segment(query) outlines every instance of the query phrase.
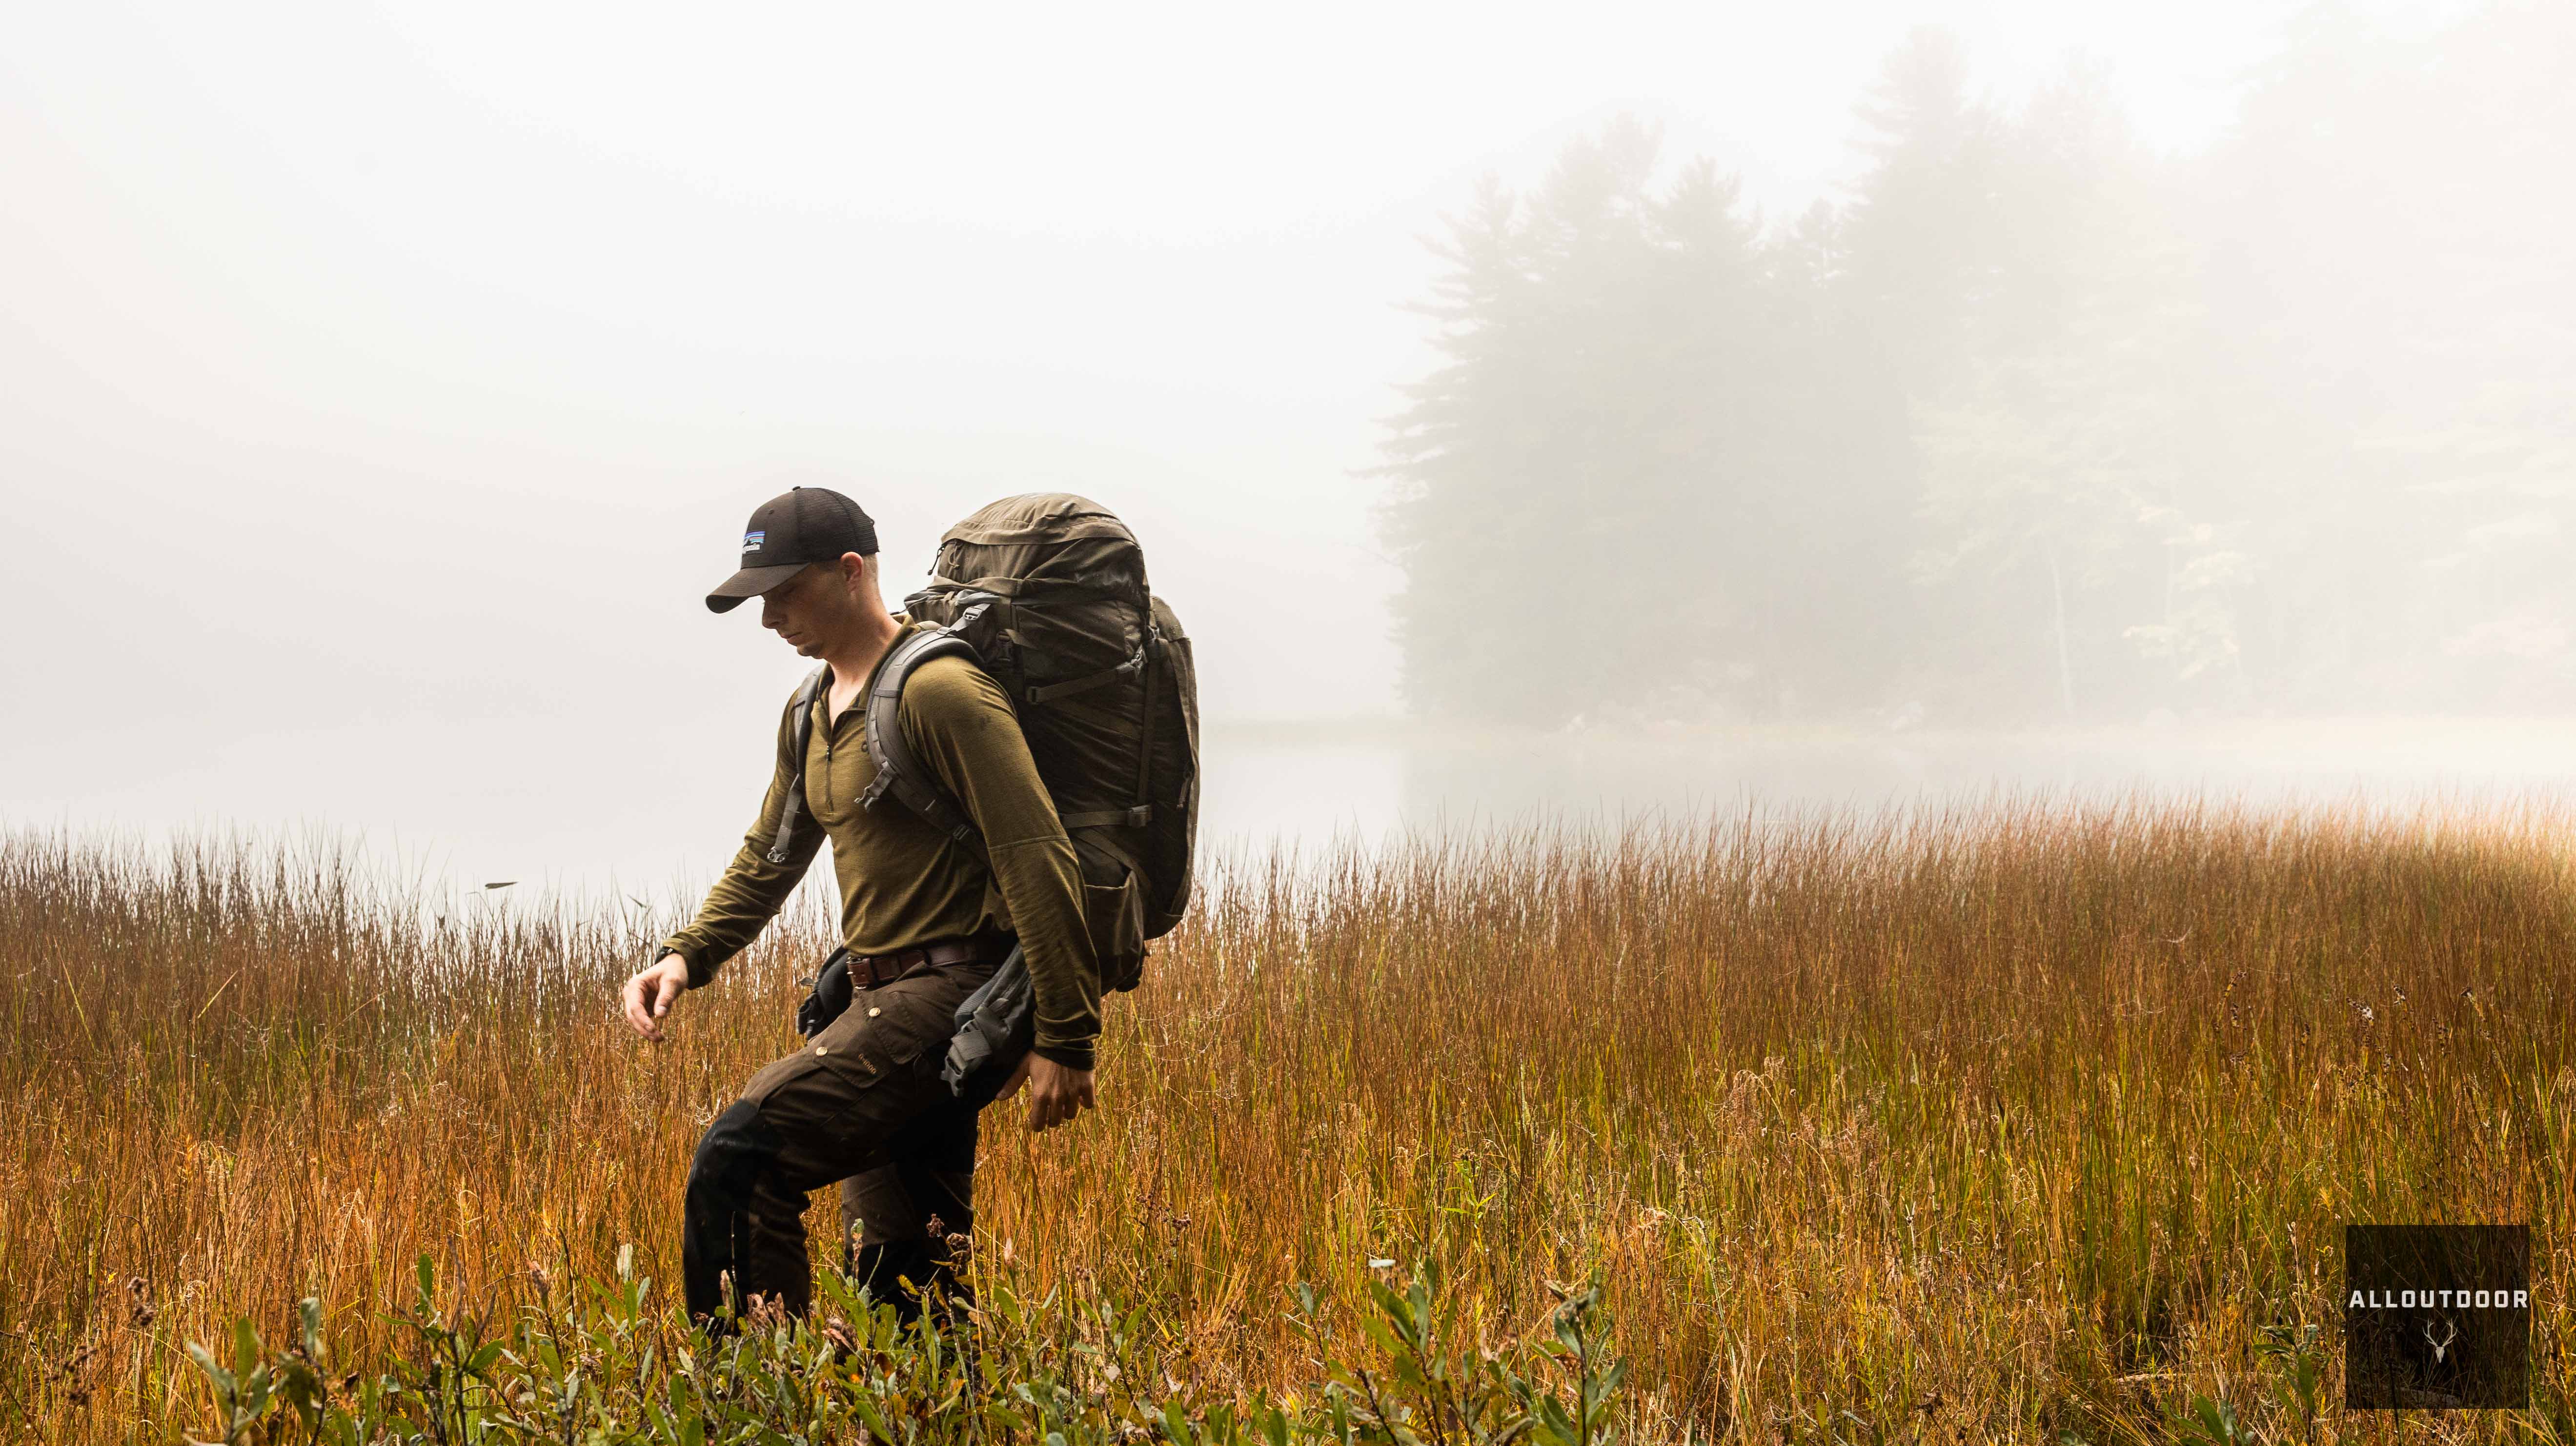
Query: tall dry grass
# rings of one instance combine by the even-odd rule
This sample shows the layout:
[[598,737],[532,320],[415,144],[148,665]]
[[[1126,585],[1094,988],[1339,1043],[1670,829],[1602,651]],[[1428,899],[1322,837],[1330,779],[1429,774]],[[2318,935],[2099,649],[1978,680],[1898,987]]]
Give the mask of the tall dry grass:
[[[1800,820],[1747,815],[1601,837],[1554,831],[1212,865],[1195,915],[1108,1010],[1099,1113],[1044,1138],[1019,1130],[1015,1103],[986,1115],[977,1265],[1028,1286],[1080,1281],[1152,1306],[1181,1367],[1215,1388],[1257,1393],[1304,1377],[1281,1288],[1311,1280],[1354,1302],[1372,1258],[1443,1261],[1451,1293],[1496,1332],[1525,1332],[1552,1303],[1545,1286],[1603,1262],[1641,1428],[1730,1439],[2109,1439],[2195,1392],[2258,1417],[2251,1346],[2267,1322],[2336,1322],[2343,1223],[2525,1221],[2535,1229],[2535,1399],[2564,1432],[2571,1370],[2565,1278],[2576,1090],[2569,1054],[2576,910],[2559,807],[2245,810],[2206,800],[2083,803],[2001,796],[1978,808]],[[20,831],[0,847],[0,1427],[14,1439],[170,1441],[205,1405],[179,1345],[244,1312],[281,1335],[296,1296],[319,1295],[348,1357],[381,1347],[421,1251],[471,1300],[527,1292],[531,1272],[604,1273],[623,1242],[657,1280],[675,1281],[677,1195],[697,1133],[755,1065],[792,1046],[793,976],[824,950],[818,915],[779,929],[678,1009],[675,1041],[647,1047],[614,1019],[610,995],[656,930],[598,911],[474,907],[435,918],[326,853],[255,844],[139,850]],[[2386,1422],[2329,1414],[2324,1440],[2376,1434]],[[2505,1439],[2507,1418],[2481,1415],[2449,1439]]]

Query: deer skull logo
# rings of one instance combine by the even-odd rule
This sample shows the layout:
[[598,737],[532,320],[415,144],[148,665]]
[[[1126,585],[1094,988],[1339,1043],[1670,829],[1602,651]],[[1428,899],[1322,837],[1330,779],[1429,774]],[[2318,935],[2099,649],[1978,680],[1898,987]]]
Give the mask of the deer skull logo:
[[2438,1341],[2434,1339],[2431,1321],[2426,1320],[2422,1327],[2425,1339],[2433,1351],[2434,1365],[2438,1368],[2443,1362],[2449,1345],[2455,1340],[2457,1332],[2456,1322],[2445,1320],[2446,1334]]

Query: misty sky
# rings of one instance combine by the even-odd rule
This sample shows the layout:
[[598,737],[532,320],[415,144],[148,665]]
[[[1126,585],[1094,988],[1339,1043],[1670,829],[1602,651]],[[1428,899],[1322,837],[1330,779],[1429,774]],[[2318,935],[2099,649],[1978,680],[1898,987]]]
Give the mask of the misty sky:
[[[1009,491],[1076,489],[1126,515],[1199,644],[1206,711],[1220,719],[1379,716],[1395,706],[1382,600],[1398,581],[1369,528],[1376,424],[1431,356],[1408,313],[1438,264],[1417,242],[1486,170],[1532,182],[1566,138],[1624,108],[1665,123],[1668,156],[1713,155],[1769,215],[1792,212],[1853,175],[1851,104],[1909,24],[1950,25],[1996,94],[2015,98],[2077,48],[2105,58],[2140,134],[2168,150],[2206,144],[2295,9],[2286,3],[1960,3],[1789,6],[1034,7],[1009,17],[933,7],[16,6],[0,24],[0,606],[0,824],[314,821],[452,842],[507,868],[516,838],[558,870],[610,852],[630,866],[713,867],[749,822],[779,701],[804,665],[741,612],[713,619],[697,598],[730,568],[741,517],[792,480],[838,485],[877,515],[895,595],[919,576],[944,525]],[[2433,26],[2458,5],[2358,5],[2400,32]]]

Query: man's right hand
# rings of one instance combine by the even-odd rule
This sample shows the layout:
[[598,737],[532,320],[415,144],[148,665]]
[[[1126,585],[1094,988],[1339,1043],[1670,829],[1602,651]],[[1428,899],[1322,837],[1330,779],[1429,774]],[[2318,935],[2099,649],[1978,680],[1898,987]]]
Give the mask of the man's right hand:
[[636,972],[624,983],[622,996],[625,1018],[636,1031],[648,1040],[660,1041],[663,1037],[660,1021],[680,994],[688,988],[687,964],[679,954],[672,954]]

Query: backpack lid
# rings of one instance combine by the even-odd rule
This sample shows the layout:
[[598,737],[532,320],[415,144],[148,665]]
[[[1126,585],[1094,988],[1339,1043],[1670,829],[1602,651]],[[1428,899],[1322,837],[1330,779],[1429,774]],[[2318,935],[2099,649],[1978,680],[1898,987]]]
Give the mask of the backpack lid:
[[1069,493],[1032,493],[1003,498],[975,512],[942,535],[942,544],[953,541],[978,546],[1003,546],[1093,538],[1115,538],[1134,545],[1133,533],[1109,510],[1088,498]]

